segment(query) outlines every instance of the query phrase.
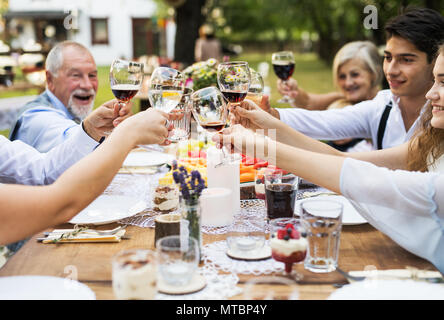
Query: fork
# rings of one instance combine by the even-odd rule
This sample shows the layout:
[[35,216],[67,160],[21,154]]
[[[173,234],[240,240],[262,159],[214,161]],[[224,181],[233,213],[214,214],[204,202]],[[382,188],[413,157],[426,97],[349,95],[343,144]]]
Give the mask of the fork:
[[366,277],[364,276],[353,276],[338,267],[337,266],[336,271],[339,273],[343,276],[348,280],[355,281],[362,281],[366,279]]
[[[353,276],[349,274],[350,273],[344,271],[338,267],[335,270],[347,279],[353,281],[362,281],[366,279],[366,277],[364,276]],[[421,281],[425,281],[431,283],[444,283],[444,278],[442,277],[435,277],[417,278],[413,278],[415,277],[411,278],[414,280]]]
[[[113,235],[119,231],[125,228],[125,226],[119,226],[111,230],[99,230],[89,229],[82,231],[85,232],[91,232],[91,231],[96,233],[100,235]],[[45,232],[44,235],[47,236],[55,233],[53,232]],[[61,232],[59,233],[63,233],[65,232]]]

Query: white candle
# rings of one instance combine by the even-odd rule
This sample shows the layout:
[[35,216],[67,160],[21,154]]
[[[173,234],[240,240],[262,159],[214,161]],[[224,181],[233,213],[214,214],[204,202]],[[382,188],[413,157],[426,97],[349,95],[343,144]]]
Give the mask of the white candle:
[[200,198],[201,212],[201,222],[203,226],[219,227],[226,226],[232,223],[234,214],[232,204],[232,191],[227,188],[207,188],[202,191]]
[[223,152],[215,147],[210,147],[207,151],[207,182],[209,188],[229,188],[232,192],[232,202],[233,212],[236,213],[240,211],[240,160],[236,161],[216,167],[216,165],[220,163],[223,157]]

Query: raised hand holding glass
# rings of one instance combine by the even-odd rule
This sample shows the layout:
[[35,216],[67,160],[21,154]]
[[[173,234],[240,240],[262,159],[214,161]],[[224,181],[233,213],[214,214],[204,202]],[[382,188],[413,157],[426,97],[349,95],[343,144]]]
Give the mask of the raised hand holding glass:
[[[293,75],[295,65],[294,54],[290,51],[279,51],[281,52],[276,52],[272,54],[272,63],[275,74],[285,83],[287,82],[289,78]],[[281,103],[290,103],[294,100],[287,96],[283,96],[283,98],[277,102]]]

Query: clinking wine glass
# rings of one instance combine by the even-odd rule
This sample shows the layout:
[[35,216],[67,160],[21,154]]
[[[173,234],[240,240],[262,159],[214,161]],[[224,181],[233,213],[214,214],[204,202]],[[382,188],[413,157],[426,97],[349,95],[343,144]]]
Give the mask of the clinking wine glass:
[[[294,54],[290,51],[279,51],[281,52],[276,52],[272,54],[272,63],[274,71],[278,78],[279,78],[286,84],[289,78],[293,75],[295,65]],[[290,103],[294,100],[287,96],[283,96],[281,100],[277,101],[280,103]]]
[[260,73],[251,68],[250,69],[250,84],[246,98],[247,99],[251,100],[257,104],[258,105],[260,105],[264,91],[264,81]]
[[[166,113],[170,113],[180,102],[184,91],[184,77],[181,72],[175,69],[167,67],[157,67],[153,72],[151,76],[148,92],[148,96],[151,106]],[[142,146],[143,148],[152,150],[161,151],[152,146]],[[168,120],[165,125],[168,127],[170,123]]]
[[238,106],[244,100],[247,95],[249,89],[250,83],[250,69],[248,63],[244,61],[235,61],[231,62],[225,62],[218,65],[217,77],[218,83],[219,88],[226,100],[234,107]]
[[[211,133],[219,132],[223,130],[226,124],[228,112],[227,105],[221,92],[215,87],[208,87],[195,91],[191,96],[192,112],[194,117],[198,124],[208,132]],[[222,147],[224,158],[222,164],[227,157],[225,147]]]
[[110,71],[109,78],[111,89],[114,95],[119,103],[120,107],[124,107],[137,93],[140,90],[143,79],[143,64],[136,62],[131,61],[127,61],[120,59],[115,59],[110,67]]

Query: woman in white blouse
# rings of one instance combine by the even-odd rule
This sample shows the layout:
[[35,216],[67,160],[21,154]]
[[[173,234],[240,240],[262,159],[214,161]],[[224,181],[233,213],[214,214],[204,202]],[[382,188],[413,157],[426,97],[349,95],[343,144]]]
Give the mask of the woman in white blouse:
[[[29,186],[13,184],[0,184],[0,245],[7,244],[23,239],[48,227],[67,222],[102,193],[118,171],[129,152],[138,145],[149,144],[161,144],[165,142],[169,132],[165,125],[168,115],[157,110],[151,109],[132,116],[117,126],[109,137],[94,151],[68,169],[52,184],[41,186]],[[1,158],[7,162],[2,164],[3,169],[0,173],[0,178],[4,178],[7,170],[13,175],[15,163],[7,161],[18,155],[27,161],[27,167],[31,168],[22,177],[35,181],[33,177],[39,173],[43,176],[50,173],[45,168],[55,170],[64,164],[52,163],[52,154],[40,154],[37,150],[10,142],[5,137],[0,137]],[[68,140],[59,147],[63,148],[73,146],[73,141]],[[77,148],[71,148],[72,152],[77,152]],[[13,182],[21,182],[15,177]],[[41,177],[40,181],[45,181],[45,177]]]
[[[223,137],[223,144],[254,157],[253,150],[264,150],[270,161],[280,167],[316,184],[342,194],[349,199],[360,213],[374,226],[386,234],[404,248],[434,264],[440,271],[444,272],[444,88],[444,46],[441,46],[434,68],[434,84],[425,97],[431,101],[421,117],[422,127],[410,141],[397,147],[376,151],[349,154],[340,152],[322,143],[307,137],[265,115],[260,124],[256,123],[251,125],[264,128],[269,136],[275,132],[277,142],[237,125],[225,131]],[[262,112],[246,102],[245,107],[250,108],[249,112]],[[221,142],[220,137],[215,135],[215,141]],[[243,124],[250,125],[246,117]],[[277,130],[267,132],[270,127]]]

